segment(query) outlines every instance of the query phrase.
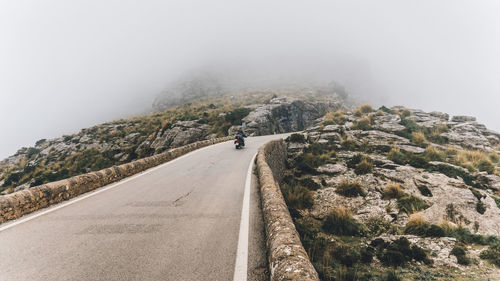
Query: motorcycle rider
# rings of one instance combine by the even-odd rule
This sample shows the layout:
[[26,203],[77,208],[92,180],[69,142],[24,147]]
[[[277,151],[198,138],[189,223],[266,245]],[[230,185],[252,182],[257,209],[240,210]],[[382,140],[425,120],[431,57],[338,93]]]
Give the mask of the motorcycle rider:
[[246,137],[246,136],[241,128],[237,133],[236,136],[236,138],[238,141],[239,139],[242,144],[243,147],[245,144],[244,138]]

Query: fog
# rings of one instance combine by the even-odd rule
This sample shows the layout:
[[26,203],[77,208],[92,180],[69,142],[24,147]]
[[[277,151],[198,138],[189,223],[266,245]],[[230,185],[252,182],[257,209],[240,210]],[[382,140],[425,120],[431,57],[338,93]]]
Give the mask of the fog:
[[150,109],[154,98],[173,81],[200,69],[223,69],[257,78],[310,80],[322,82],[334,80],[344,84],[350,92],[375,105],[403,105],[414,108],[477,116],[479,121],[500,132],[500,124],[496,117],[500,102],[500,1],[423,0],[365,1],[166,1],[87,0],[57,1],[0,0],[0,159],[12,154],[22,146],[31,146],[37,139],[57,137],[101,122],[142,113]]

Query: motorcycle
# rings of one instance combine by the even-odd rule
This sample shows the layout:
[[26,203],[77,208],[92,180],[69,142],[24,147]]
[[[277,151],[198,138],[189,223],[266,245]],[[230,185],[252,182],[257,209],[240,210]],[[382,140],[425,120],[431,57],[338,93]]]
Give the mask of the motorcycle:
[[234,140],[235,148],[238,149],[243,148],[245,145],[244,140],[240,137],[236,137],[235,142]]

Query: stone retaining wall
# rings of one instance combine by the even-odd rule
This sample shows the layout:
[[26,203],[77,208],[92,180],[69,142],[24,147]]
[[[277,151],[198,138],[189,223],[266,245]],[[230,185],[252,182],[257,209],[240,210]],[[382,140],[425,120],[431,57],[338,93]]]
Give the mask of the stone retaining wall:
[[301,243],[300,239],[285,202],[278,183],[282,179],[285,169],[286,149],[286,145],[283,140],[276,140],[268,143],[260,148],[257,157],[256,162],[259,178],[263,213],[266,232],[266,241],[268,252],[268,259],[270,271],[270,280],[275,281],[288,280],[315,281],[319,280],[318,274],[311,263],[307,254]]
[[215,139],[200,141],[180,147],[172,149],[162,153],[117,166],[112,167],[98,171],[76,176],[66,179],[37,186],[0,197],[0,223],[10,220],[19,218],[24,215],[74,197],[79,195],[120,180],[171,160],[194,150],[210,145],[230,140],[234,137],[224,137]]

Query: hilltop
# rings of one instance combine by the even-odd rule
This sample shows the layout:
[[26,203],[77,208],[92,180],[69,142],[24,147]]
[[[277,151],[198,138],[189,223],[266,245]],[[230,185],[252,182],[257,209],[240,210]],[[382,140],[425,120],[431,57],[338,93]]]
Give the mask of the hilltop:
[[[258,90],[226,94],[201,91],[189,92],[190,87],[182,92],[189,94],[179,105],[177,97],[172,100],[164,101],[162,108],[150,114],[112,121],[83,129],[77,133],[53,139],[42,139],[36,142],[34,146],[21,148],[13,155],[0,162],[0,188],[4,194],[88,172],[98,170],[160,153],[170,148],[178,147],[192,142],[235,134],[244,121],[247,125],[246,130],[249,135],[260,135],[302,130],[329,111],[339,109],[342,103],[335,92],[325,92],[316,88],[290,87],[277,90]],[[160,97],[154,104],[159,103]]]

